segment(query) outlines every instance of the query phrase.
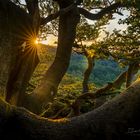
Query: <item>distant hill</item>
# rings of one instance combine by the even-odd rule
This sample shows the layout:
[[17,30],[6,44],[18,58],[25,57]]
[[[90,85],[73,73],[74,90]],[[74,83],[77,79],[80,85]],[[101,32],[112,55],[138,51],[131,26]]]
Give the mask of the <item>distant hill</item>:
[[[115,79],[115,78],[124,70],[120,68],[117,63],[110,59],[111,60],[96,60],[94,68],[90,78],[90,83],[94,83],[97,86],[101,86]],[[56,46],[52,46],[40,44],[38,47],[40,60],[40,63],[37,68],[33,76],[32,82],[34,83],[32,84],[38,84],[42,76],[52,63],[55,57],[56,50]],[[70,65],[69,67],[66,75],[63,79],[62,83],[69,84],[73,83],[77,81],[81,81],[81,84],[83,79],[83,74],[86,69],[87,65],[87,61],[85,57],[84,56],[73,53],[71,57]]]
[[[96,60],[95,62],[95,66],[92,73],[90,77],[90,82],[92,82],[99,86],[101,86],[107,83],[108,82],[110,82],[116,78],[124,69],[120,68],[117,62],[114,61],[110,59],[109,60],[105,59],[103,60]],[[85,57],[81,55],[75,54],[76,53],[72,54],[70,65],[68,71],[69,74],[80,77],[82,80],[83,78],[83,74],[86,69],[87,65],[87,61]]]

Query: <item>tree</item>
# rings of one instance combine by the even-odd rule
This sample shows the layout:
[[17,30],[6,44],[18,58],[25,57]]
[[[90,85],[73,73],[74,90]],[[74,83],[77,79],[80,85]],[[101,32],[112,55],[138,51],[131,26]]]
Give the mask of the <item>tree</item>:
[[[22,47],[22,43],[26,40],[27,41],[26,35],[32,37],[32,35],[26,30],[23,34],[22,30],[24,29],[24,25],[29,31],[33,29],[32,28],[32,22],[29,16],[21,9],[16,6],[12,3],[8,1],[0,1],[1,9],[0,13],[1,13],[1,24],[0,28],[1,38],[1,47],[0,47],[2,51],[0,52],[1,54],[0,65],[2,69],[1,70],[0,74],[1,92],[0,92],[3,98],[6,98],[6,96],[10,96],[7,92],[9,91],[7,90],[8,84],[12,84],[11,86],[16,86],[11,76],[14,78],[17,71],[20,74],[21,66],[22,65],[18,64],[20,62],[24,62],[23,58],[24,59],[25,59],[24,55],[22,56],[21,57],[22,53],[23,52],[27,50]],[[17,88],[16,91],[13,96],[20,90],[21,90],[21,84],[20,82],[18,90]],[[31,50],[35,56],[36,54],[36,50],[32,48],[31,48],[30,52]],[[25,58],[30,60],[29,64],[32,60],[31,56],[30,58]],[[20,76],[16,74],[16,79],[17,79],[21,78],[17,76]],[[15,64],[17,63],[17,67],[15,68]],[[10,83],[9,79],[10,79],[13,81]],[[15,89],[11,89],[11,92],[15,91],[13,90]],[[17,57],[20,60],[18,61],[17,61]],[[30,75],[30,73],[28,76],[29,79]],[[23,79],[23,77],[25,77],[20,75]],[[23,71],[25,71],[26,67]],[[14,70],[13,72],[14,68],[16,71],[16,72]],[[31,27],[31,28],[27,28],[29,27]],[[34,67],[31,68],[34,69]],[[18,14],[15,13],[17,12]],[[25,17],[25,21],[24,19]]]
[[[100,51],[100,47],[96,46],[96,45],[98,41],[97,41],[100,35],[100,31],[102,30],[104,25],[107,24],[107,23],[109,19],[108,17],[104,17],[104,18],[96,22],[92,25],[89,25],[86,19],[82,19],[82,20],[77,29],[77,32],[75,41],[73,49],[77,54],[80,54],[85,56],[87,60],[88,64],[87,68],[84,73],[83,84],[82,82],[83,88],[83,93],[88,92],[89,90],[88,82],[92,71],[94,67],[95,63],[95,59],[105,58],[106,56]],[[88,45],[85,44],[89,42],[87,41],[92,42],[92,44]]]
[[[0,76],[0,92],[1,96],[0,103],[0,134],[1,138],[6,139],[12,138],[23,139],[40,139],[57,140],[66,139],[70,140],[77,139],[85,140],[88,139],[111,139],[140,138],[132,135],[139,131],[140,103],[139,105],[140,96],[139,92],[140,88],[140,80],[137,81],[132,85],[122,94],[95,110],[79,117],[75,117],[70,119],[52,120],[41,118],[30,112],[25,109],[13,106],[9,104],[4,101],[7,95],[7,87],[10,77],[11,73],[15,67],[17,54],[20,57],[18,51],[22,52],[26,52],[27,47],[33,48],[32,41],[30,42],[29,38],[32,32],[36,34],[38,30],[35,30],[38,24],[33,17],[39,15],[34,12],[33,16],[27,13],[22,9],[17,6],[8,0],[0,0],[0,50],[0,69],[1,67]],[[75,28],[79,19],[79,14],[75,15],[78,11],[86,16],[92,19],[97,19],[101,18],[105,14],[121,5],[117,3],[110,6],[104,9],[100,12],[96,14],[90,14],[86,11],[81,8],[77,8],[74,4],[74,9],[71,11],[62,15],[61,15],[59,23],[59,36],[58,45],[59,43],[63,46],[70,42],[64,41],[63,43],[64,34],[67,38],[70,35],[71,46],[67,46],[71,47],[74,40]],[[65,1],[61,0],[63,1],[58,1],[61,8],[64,8],[74,3],[73,1]],[[55,62],[58,64],[59,60],[58,57],[63,58],[59,54],[63,55],[64,49],[58,49],[58,53]],[[67,56],[67,63],[70,55],[71,49],[70,47]],[[71,22],[72,31],[67,27]],[[63,32],[63,25],[67,32]],[[25,41],[28,44],[22,46]],[[132,129],[131,133],[129,128],[134,128]],[[70,15],[70,19],[66,17]],[[75,17],[77,20],[74,21]],[[36,5],[36,0],[34,4]],[[23,24],[25,28],[23,28]],[[71,15],[74,14],[75,16]]]
[[[105,38],[104,37],[104,41],[101,42],[100,41],[99,46],[101,45],[102,47],[102,51],[107,55],[107,54],[112,57],[117,61],[124,67],[129,67],[127,68],[126,79],[126,87],[130,86],[134,78],[134,77],[137,73],[139,69],[139,33],[138,34],[135,30],[136,27],[139,31],[139,26],[138,24],[133,27],[133,22],[131,23],[129,23],[127,30],[121,33],[120,31],[114,30],[114,33],[113,33]],[[123,21],[123,23],[127,23],[127,21],[132,17],[130,17]]]
[[[126,31],[125,31],[121,33],[120,31],[114,30],[114,33],[109,35],[109,33],[107,33],[107,37],[103,39],[104,40],[100,42],[96,42],[95,50],[97,50],[99,47],[99,52],[101,52],[105,55],[109,57],[111,57],[116,61],[120,63],[120,65],[123,65],[123,67],[126,67],[126,71],[123,71],[113,82],[109,83],[103,87],[94,92],[90,92],[86,89],[88,89],[88,85],[86,83],[85,86],[84,86],[86,90],[85,94],[78,97],[76,99],[72,106],[73,110],[75,115],[80,115],[80,106],[83,100],[87,99],[87,97],[91,99],[96,100],[95,98],[105,96],[112,94],[114,93],[112,91],[110,94],[109,90],[111,90],[113,88],[121,89],[120,88],[125,81],[126,85],[126,88],[129,87],[136,78],[136,76],[134,79],[134,77],[137,73],[139,69],[139,32],[139,15],[137,10],[135,9],[133,9],[131,15],[126,19],[122,21],[120,21],[120,25],[122,22],[123,24],[126,23],[129,25]],[[90,34],[90,29],[89,31],[85,30],[89,27],[87,26],[84,30],[88,32],[87,35]],[[83,37],[83,40],[86,39],[86,35],[81,36],[81,38]],[[80,33],[82,34],[82,28],[80,28]],[[77,51],[79,54],[79,47]],[[90,65],[90,69],[91,67],[92,65]],[[95,54],[94,57],[96,57]],[[79,37],[80,38],[80,34]],[[91,63],[92,64],[92,60]]]
[[[63,15],[62,18],[63,18],[64,16],[65,20],[63,19],[61,23],[61,17],[60,15],[59,24],[58,45],[58,50],[57,48],[56,56],[54,62],[47,72],[46,71],[46,75],[41,83],[41,86],[37,87],[34,91],[33,98],[37,98],[37,102],[39,97],[40,101],[39,102],[40,105],[43,102],[45,104],[52,101],[57,91],[57,88],[63,77],[66,72],[69,65],[70,57],[73,44],[75,39],[76,31],[76,27],[80,19],[80,14],[87,16],[90,15],[90,17],[86,17],[94,20],[99,19],[103,17],[106,13],[108,13],[114,9],[118,7],[120,7],[121,3],[117,3],[112,5],[111,6],[106,8],[101,12],[100,12],[97,14],[91,14],[87,11],[81,8],[76,9],[77,5],[74,12],[74,8],[69,12]],[[60,9],[65,8],[74,2],[72,1],[66,2],[66,3],[63,1],[58,1],[58,3],[60,7]],[[61,34],[61,29],[62,31],[63,34]],[[67,49],[64,48],[67,47]],[[73,23],[72,21],[73,18]],[[75,16],[75,20],[74,18]],[[73,34],[72,32],[73,30]],[[59,49],[60,47],[60,51]]]
[[[3,69],[0,75],[6,75],[8,78],[1,76],[1,81],[6,81],[1,83],[3,88],[1,90],[4,95],[11,104],[15,104],[19,105],[24,103],[23,99],[24,99],[26,89],[27,85],[36,65],[37,65],[38,61],[38,57],[36,51],[32,42],[37,36],[39,29],[40,25],[43,25],[52,20],[60,16],[59,24],[58,47],[55,60],[52,65],[46,73],[46,75],[43,79],[42,84],[34,90],[34,94],[31,95],[34,101],[37,105],[39,109],[42,108],[42,104],[46,104],[53,99],[54,95],[56,94],[57,88],[68,67],[71,51],[75,37],[76,31],[76,27],[79,21],[80,15],[81,14],[90,19],[94,20],[102,18],[106,14],[118,7],[122,6],[122,3],[118,2],[106,7],[96,14],[92,14],[82,8],[78,8],[76,4],[80,4],[70,0],[66,2],[64,1],[57,1],[60,7],[60,11],[54,14],[49,15],[45,18],[40,17],[39,13],[38,0],[26,1],[28,13],[24,10],[20,8],[13,3],[8,0],[5,1],[1,0],[1,17],[3,21],[7,19],[11,25],[6,22],[9,28],[12,35],[9,35],[9,39],[14,36],[16,36],[16,42],[21,43],[17,45],[16,44],[14,54],[11,56],[12,53],[6,55],[8,63],[3,61],[4,57],[1,59],[3,64],[7,70]],[[26,50],[29,51],[30,49],[34,50],[32,57],[25,59],[25,57],[21,58],[21,61],[15,63],[15,58],[8,58],[11,57],[17,56],[18,59],[22,51],[24,57]],[[21,67],[21,62],[29,63],[28,64],[29,67]],[[8,41],[6,46],[12,46],[14,40],[12,38],[12,42]],[[5,30],[3,34],[9,34],[9,30]],[[16,52],[20,49],[21,51],[18,57]],[[2,56],[8,51],[4,50],[1,55]],[[22,46],[23,42],[27,44],[26,46]],[[12,71],[10,65],[14,64]],[[18,22],[13,23],[14,19]],[[37,59],[34,62],[34,56]],[[11,47],[9,50],[14,51]],[[16,73],[20,73],[18,77]],[[15,13],[19,10],[18,14]],[[3,43],[7,41],[4,40]],[[2,45],[2,49],[3,47],[5,45]],[[20,75],[21,72],[23,76]],[[37,107],[34,108],[37,110]],[[8,7],[8,11],[6,10]],[[28,107],[32,110],[32,108]],[[5,13],[4,8],[6,11]],[[67,49],[64,48],[67,47]],[[2,74],[5,73],[7,74]],[[27,75],[28,72],[28,77]],[[8,90],[8,95],[7,93]],[[32,107],[32,102],[31,105]]]
[[[41,85],[34,90],[34,95],[32,96],[40,96],[40,102],[44,101],[45,98],[45,104],[52,100],[55,95],[57,91],[57,88],[66,71],[68,67],[71,53],[72,47],[72,45],[74,41],[76,30],[76,26],[79,21],[79,17],[77,12],[78,12],[76,8],[74,8],[72,12],[68,12],[67,14],[60,16],[59,23],[59,29],[58,42],[58,46],[55,59],[53,63],[49,69],[46,73],[44,78],[42,82],[41,81]],[[65,8],[71,4],[71,2],[67,4],[66,5],[66,6],[60,6],[61,10],[63,8]],[[61,5],[61,3],[59,4]]]

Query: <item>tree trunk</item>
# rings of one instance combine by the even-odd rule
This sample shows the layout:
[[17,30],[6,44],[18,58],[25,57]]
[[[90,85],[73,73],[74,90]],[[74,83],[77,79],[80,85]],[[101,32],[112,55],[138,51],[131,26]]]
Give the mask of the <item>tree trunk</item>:
[[[10,73],[11,70],[13,66],[16,56],[18,45],[17,36],[13,35],[13,25],[10,18],[13,17],[13,20],[15,20],[14,12],[10,10],[12,9],[11,6],[8,5],[8,1],[4,1],[0,0],[0,96],[5,99],[7,94],[7,89],[6,89]],[[20,15],[22,13],[21,11]],[[19,15],[18,13],[17,16]],[[10,15],[11,13],[11,17]]]
[[8,30],[3,28],[7,28],[9,27],[4,27],[4,24],[6,24],[3,19],[1,18],[1,14],[0,16],[0,21],[2,21],[4,22],[0,22],[0,97],[4,98],[5,100],[6,96],[6,88],[10,72],[12,66],[12,62],[15,54],[13,53],[14,51],[14,49],[12,45],[12,39],[10,34]]
[[31,46],[29,48],[29,46],[24,48],[22,45],[23,42],[33,42],[33,40],[36,34],[34,31],[33,24],[33,20],[25,11],[14,4],[8,0],[0,0],[0,70],[1,68],[0,75],[0,93],[6,100],[12,104],[17,105],[21,105],[23,99],[27,84],[33,72],[38,61],[37,50],[35,47]]
[[39,60],[37,52],[37,47],[33,41],[37,39],[38,31],[39,33],[40,17],[38,3],[36,0],[32,0],[30,1],[26,1],[29,14],[32,20],[31,28],[26,38],[25,39],[26,42],[24,43],[26,44],[19,52],[17,56],[17,60],[15,63],[13,70],[11,71],[7,87],[7,96],[6,100],[10,103],[19,106],[25,106],[23,105],[27,102],[24,100],[28,99],[24,97],[26,97],[26,89],[30,79],[36,67],[39,62]]
[[83,140],[100,140],[98,139],[105,140],[119,140],[130,139],[128,140],[140,139],[139,131],[140,127],[140,120],[139,122],[140,114],[140,93],[139,95],[140,87],[140,79],[131,86],[122,94],[98,108],[90,112],[80,116],[69,119],[61,119],[57,120],[45,119],[37,116],[31,113],[24,109],[11,106],[4,101],[0,100],[0,137],[6,139],[13,139],[11,138],[23,140],[27,139],[34,140],[64,140],[62,139],[70,140],[74,140],[78,139]]
[[[36,88],[33,93],[32,98],[38,102],[40,102],[36,104],[40,104],[42,106],[43,103],[45,105],[52,101],[57,91],[58,86],[67,70],[69,65],[72,48],[75,37],[76,31],[76,27],[79,21],[79,18],[80,16],[78,12],[76,7],[69,12],[59,17],[59,29],[58,42],[58,46],[55,59],[53,63],[47,71],[39,87]],[[68,6],[66,0],[66,4],[63,4],[63,6],[61,6],[61,1],[60,4],[60,8],[64,8]],[[36,107],[34,108],[36,109],[31,111],[35,111],[37,113]],[[71,4],[70,2],[69,5]],[[32,109],[32,107],[30,108]]]
[[26,96],[25,94],[27,86],[32,75],[36,67],[39,62],[39,59],[37,53],[37,49],[32,47],[26,46],[25,50],[18,53],[14,67],[10,74],[9,79],[7,85],[7,94],[6,101],[7,101],[12,104],[19,106],[23,106],[24,103],[26,98],[24,97]]
[[84,79],[82,84],[83,86],[83,93],[84,93],[89,91],[88,80],[89,82],[90,75],[92,71],[95,64],[94,62],[94,58],[93,57],[88,55],[89,56],[86,56],[88,62],[88,66],[85,72],[84,73]]

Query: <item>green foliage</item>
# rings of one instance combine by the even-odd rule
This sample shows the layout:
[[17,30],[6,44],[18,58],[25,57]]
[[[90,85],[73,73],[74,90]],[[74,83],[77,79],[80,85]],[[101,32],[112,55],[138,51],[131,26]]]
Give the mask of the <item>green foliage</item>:
[[[46,111],[42,114],[40,115],[44,116],[51,117],[55,115],[58,111],[62,110],[62,113],[59,114],[59,117],[64,117],[68,115],[71,109],[70,104],[71,104],[75,101],[76,97],[80,96],[82,93],[82,86],[83,74],[86,68],[87,63],[85,58],[81,55],[76,54],[72,54],[70,66],[67,73],[64,77],[59,87],[57,96],[55,98],[54,102],[46,107]],[[122,70],[122,69],[119,68],[117,63],[116,63],[112,60],[97,60],[95,65],[95,69],[93,71],[91,75],[89,87],[89,91],[93,91],[97,90],[97,86],[101,86],[113,80],[117,77]],[[39,49],[40,63],[37,68],[30,82],[31,85],[29,85],[28,92],[29,94],[34,88],[34,87],[38,85],[42,77],[44,72],[46,71],[53,61],[55,55],[56,49],[55,47],[43,45],[40,45]],[[83,113],[92,110],[94,107],[94,101],[87,100],[82,104],[81,108],[81,112]]]
[[[124,69],[120,68],[117,62],[119,61],[120,64],[124,64],[127,66],[131,58],[137,58],[139,55],[139,49],[140,19],[139,11],[140,9],[140,0],[112,0],[114,1],[106,0],[79,0],[80,7],[85,8],[90,11],[97,12],[93,9],[97,9],[99,11],[115,2],[120,2],[128,5],[129,9],[131,13],[130,17],[125,20],[120,20],[120,24],[124,23],[128,23],[128,30],[122,33],[118,31],[114,31],[114,33],[106,38],[103,42],[100,43],[97,41],[101,30],[103,30],[103,26],[107,24],[109,19],[112,18],[112,13],[111,16],[105,16],[100,20],[99,20],[93,25],[89,24],[86,19],[82,18],[80,23],[77,29],[76,39],[76,43],[80,43],[81,51],[83,51],[83,47],[85,47],[88,54],[94,56],[96,59],[95,66],[91,74],[90,81],[90,91],[95,91],[97,86],[102,86],[107,83],[113,81]],[[53,103],[49,105],[47,109],[43,115],[52,116],[60,110],[64,108],[64,113],[61,113],[61,117],[66,116],[69,112],[70,106],[74,101],[82,92],[82,88],[83,74],[87,66],[86,58],[73,53],[70,66],[67,73],[63,79],[63,80],[59,87],[58,94],[55,99]],[[29,85],[28,92],[30,92],[33,90],[34,86],[38,85],[44,73],[48,68],[51,64],[55,56],[56,47],[55,49],[50,46],[42,46],[39,50],[40,59],[41,61],[36,70],[30,82],[31,84]],[[46,1],[47,0],[39,0],[40,16],[43,18],[51,14],[55,13],[59,10],[58,6],[54,1],[50,0]],[[44,26],[40,27],[39,36],[41,40],[46,39],[48,34],[58,35],[58,20],[55,20],[50,23]],[[85,104],[83,104],[81,110],[83,113],[88,111],[94,108],[94,101],[86,100]],[[21,0],[11,0],[15,3],[26,9],[26,5],[20,5]],[[92,41],[92,45],[82,44],[89,41]],[[114,58],[116,62],[110,58]],[[129,5],[133,5],[133,7]]]
[[122,20],[119,21],[119,24],[126,24],[128,25],[127,30],[124,31],[114,30],[115,31],[111,34],[107,33],[107,35],[102,42],[99,43],[102,48],[103,51],[107,53],[111,56],[123,66],[125,67],[130,64],[132,63],[140,60],[140,48],[139,50],[140,42],[140,17],[139,10],[136,8],[130,8],[130,17],[129,15],[126,19]]
[[89,24],[88,21],[84,18],[82,18],[80,23],[79,24],[77,28],[76,38],[76,42],[78,43],[82,41],[89,41],[94,40],[94,41],[99,37],[101,29],[105,28],[103,26],[107,24],[108,20],[108,19],[109,18],[105,17],[103,18],[100,20],[99,20],[93,24]]

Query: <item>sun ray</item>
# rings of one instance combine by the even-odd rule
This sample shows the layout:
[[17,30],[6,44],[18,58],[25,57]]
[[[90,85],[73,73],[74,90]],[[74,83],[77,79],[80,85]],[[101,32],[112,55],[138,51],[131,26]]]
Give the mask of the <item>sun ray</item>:
[[35,39],[34,42],[35,44],[39,44],[39,43],[38,39]]

